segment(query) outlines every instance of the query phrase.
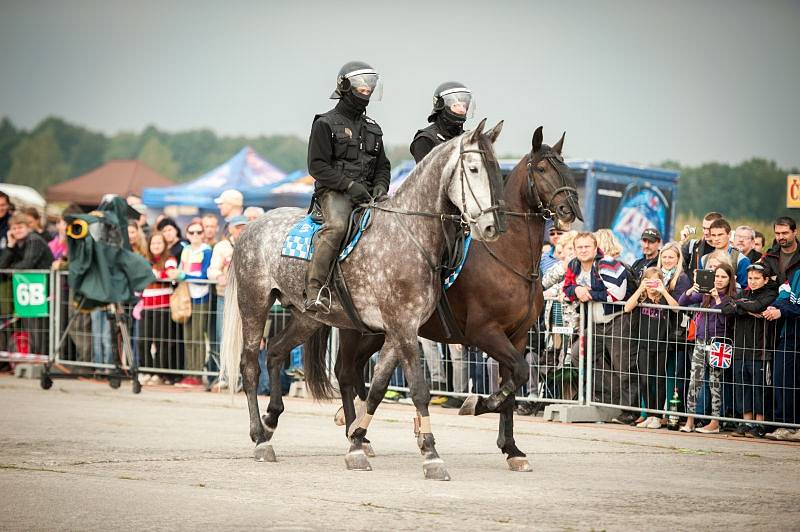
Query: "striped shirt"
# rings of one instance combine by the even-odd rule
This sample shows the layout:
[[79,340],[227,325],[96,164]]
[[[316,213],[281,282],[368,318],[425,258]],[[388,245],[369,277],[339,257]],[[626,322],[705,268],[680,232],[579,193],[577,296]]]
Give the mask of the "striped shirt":
[[166,261],[164,267],[160,271],[154,264],[152,270],[157,280],[146,287],[142,293],[142,300],[144,309],[155,309],[168,307],[170,302],[170,297],[173,291],[171,283],[165,281],[169,279],[167,274],[169,270],[174,270],[178,265],[176,259],[170,256]]

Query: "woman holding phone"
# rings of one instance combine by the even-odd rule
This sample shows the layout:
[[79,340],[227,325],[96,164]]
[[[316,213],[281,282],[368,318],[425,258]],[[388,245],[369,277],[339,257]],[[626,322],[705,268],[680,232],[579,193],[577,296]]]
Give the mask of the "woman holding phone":
[[[646,409],[664,410],[666,398],[666,362],[668,333],[670,320],[670,309],[643,307],[643,303],[677,306],[677,302],[669,291],[660,268],[653,266],[644,271],[642,281],[637,290],[626,303],[624,308],[627,313],[639,309],[631,318],[632,338],[638,338],[637,355],[638,372],[640,376]],[[661,429],[661,415],[650,415],[636,426],[640,428]]]
[[[719,416],[721,412],[721,385],[720,380],[722,369],[710,365],[708,361],[708,349],[713,337],[726,337],[732,330],[729,326],[729,316],[720,313],[698,312],[695,314],[696,330],[695,346],[691,361],[691,375],[687,397],[687,411],[691,413],[695,411],[698,392],[707,367],[711,399],[712,416]],[[714,286],[708,294],[701,294],[699,285],[695,283],[679,298],[680,306],[698,305],[704,309],[722,309],[736,293],[736,283],[734,271],[728,262],[722,262],[714,270]],[[696,429],[701,433],[720,433],[719,422],[713,418],[706,426]],[[694,432],[694,417],[688,416],[686,424],[679,430],[686,432]]]

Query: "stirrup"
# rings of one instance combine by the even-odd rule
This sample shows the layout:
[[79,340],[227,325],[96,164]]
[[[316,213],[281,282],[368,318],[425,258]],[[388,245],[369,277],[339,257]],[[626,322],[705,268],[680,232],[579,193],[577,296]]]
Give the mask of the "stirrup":
[[[327,284],[320,288],[315,299],[305,301],[305,310],[312,310],[326,314],[330,313],[331,301],[331,292]],[[327,292],[327,297],[322,295]]]

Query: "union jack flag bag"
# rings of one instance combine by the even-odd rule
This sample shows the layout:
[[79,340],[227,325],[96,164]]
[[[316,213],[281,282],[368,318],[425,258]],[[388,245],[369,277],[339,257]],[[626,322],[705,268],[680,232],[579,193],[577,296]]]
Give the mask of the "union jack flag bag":
[[713,338],[708,348],[708,355],[709,365],[716,368],[726,369],[731,366],[733,355],[733,345],[725,338]]

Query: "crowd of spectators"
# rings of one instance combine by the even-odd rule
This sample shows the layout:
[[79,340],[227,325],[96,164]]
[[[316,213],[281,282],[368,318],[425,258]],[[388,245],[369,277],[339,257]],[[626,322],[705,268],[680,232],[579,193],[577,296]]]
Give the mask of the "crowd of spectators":
[[[528,355],[533,369],[517,411],[529,415],[540,393],[549,398],[575,398],[574,367],[581,306],[591,313],[592,367],[590,395],[595,403],[626,407],[615,421],[655,430],[667,424],[667,413],[671,406],[688,415],[681,430],[714,433],[730,428],[736,435],[800,441],[800,433],[788,427],[769,433],[762,421],[798,424],[800,365],[795,362],[800,311],[800,253],[795,220],[784,216],[774,221],[774,243],[767,249],[764,236],[746,225],[733,228],[720,212],[706,213],[699,228],[683,227],[679,241],[663,243],[660,231],[649,227],[641,233],[641,257],[629,265],[620,260],[622,247],[611,231],[579,232],[548,224],[540,267],[547,304],[539,326],[542,331],[560,330],[559,334],[536,335],[535,346]],[[248,223],[264,213],[259,207],[244,208],[243,195],[228,189],[215,200],[220,210],[182,222],[162,214],[149,226],[146,209],[136,197],[127,198],[133,212],[127,227],[131,249],[147,259],[156,278],[139,296],[130,311],[134,353],[140,366],[154,369],[140,376],[142,384],[209,385],[217,369],[229,265],[237,238]],[[9,197],[0,192],[0,268],[67,270],[67,225],[61,217],[46,227],[38,210],[25,207],[15,211]],[[463,345],[444,346],[420,339],[420,347],[434,390],[459,393],[491,391],[492,381],[485,354]],[[102,307],[89,313],[77,312],[65,291],[61,326],[71,323],[62,355],[81,362],[116,364],[109,315]],[[45,352],[47,345],[47,318],[22,318],[17,328],[25,332],[29,352]],[[170,301],[179,282],[187,284],[192,315],[181,324],[172,319]],[[10,281],[0,282],[0,313],[10,317]],[[446,394],[434,398],[434,403],[457,409],[462,399]],[[722,363],[710,353],[730,346],[729,363]],[[742,419],[731,427],[714,418]],[[10,342],[12,335],[0,328],[0,341]],[[392,384],[402,385],[400,373]]]
[[[148,224],[147,209],[135,195],[127,198],[130,209],[127,231],[131,250],[147,259],[157,280],[137,295],[137,302],[127,309],[131,324],[132,349],[139,365],[157,371],[140,373],[141,384],[177,384],[183,386],[211,385],[209,374],[217,372],[225,288],[235,240],[248,222],[263,214],[263,209],[255,207],[244,208],[243,194],[235,190],[226,190],[215,200],[219,208],[218,214],[208,213],[183,223],[162,213],[157,216],[152,226]],[[83,211],[76,207],[69,207],[46,228],[40,212],[33,207],[16,209],[8,196],[0,191],[0,268],[18,270],[43,270],[66,271],[69,266],[67,248],[67,225],[63,216]],[[63,358],[84,363],[116,365],[119,361],[112,333],[112,315],[103,307],[84,312],[76,309],[65,278],[62,284],[61,330],[67,329],[67,338],[59,347]],[[47,353],[48,318],[13,319],[9,322],[18,322],[13,328],[27,338],[26,350],[31,353]],[[178,283],[186,283],[191,301],[191,316],[182,324],[172,319],[170,304],[171,297]],[[0,314],[10,318],[13,312],[10,276],[6,273],[0,283]],[[21,351],[21,346],[12,343],[12,335],[4,334],[8,319],[0,330],[0,339],[8,351]]]
[[[780,216],[773,225],[775,239],[771,248],[764,249],[762,236],[746,225],[733,229],[721,213],[711,212],[703,217],[701,237],[695,228],[683,227],[681,241],[662,243],[661,233],[650,227],[641,234],[641,257],[630,266],[619,260],[621,247],[610,230],[558,234],[548,259],[542,261],[544,294],[556,300],[549,303],[542,324],[547,328],[568,323],[577,335],[577,312],[582,304],[591,302],[592,351],[591,397],[596,404],[626,407],[614,421],[655,430],[666,425],[671,407],[685,416],[684,432],[716,433],[730,429],[735,435],[800,441],[800,432],[784,427],[771,432],[758,421],[798,424],[798,382],[800,369],[796,363],[798,316],[800,312],[800,257],[795,219]],[[564,354],[548,363],[551,372],[564,366]],[[545,391],[552,397],[571,398],[551,389]],[[519,403],[518,412],[528,413],[527,403]],[[721,423],[721,417],[742,422]]]

